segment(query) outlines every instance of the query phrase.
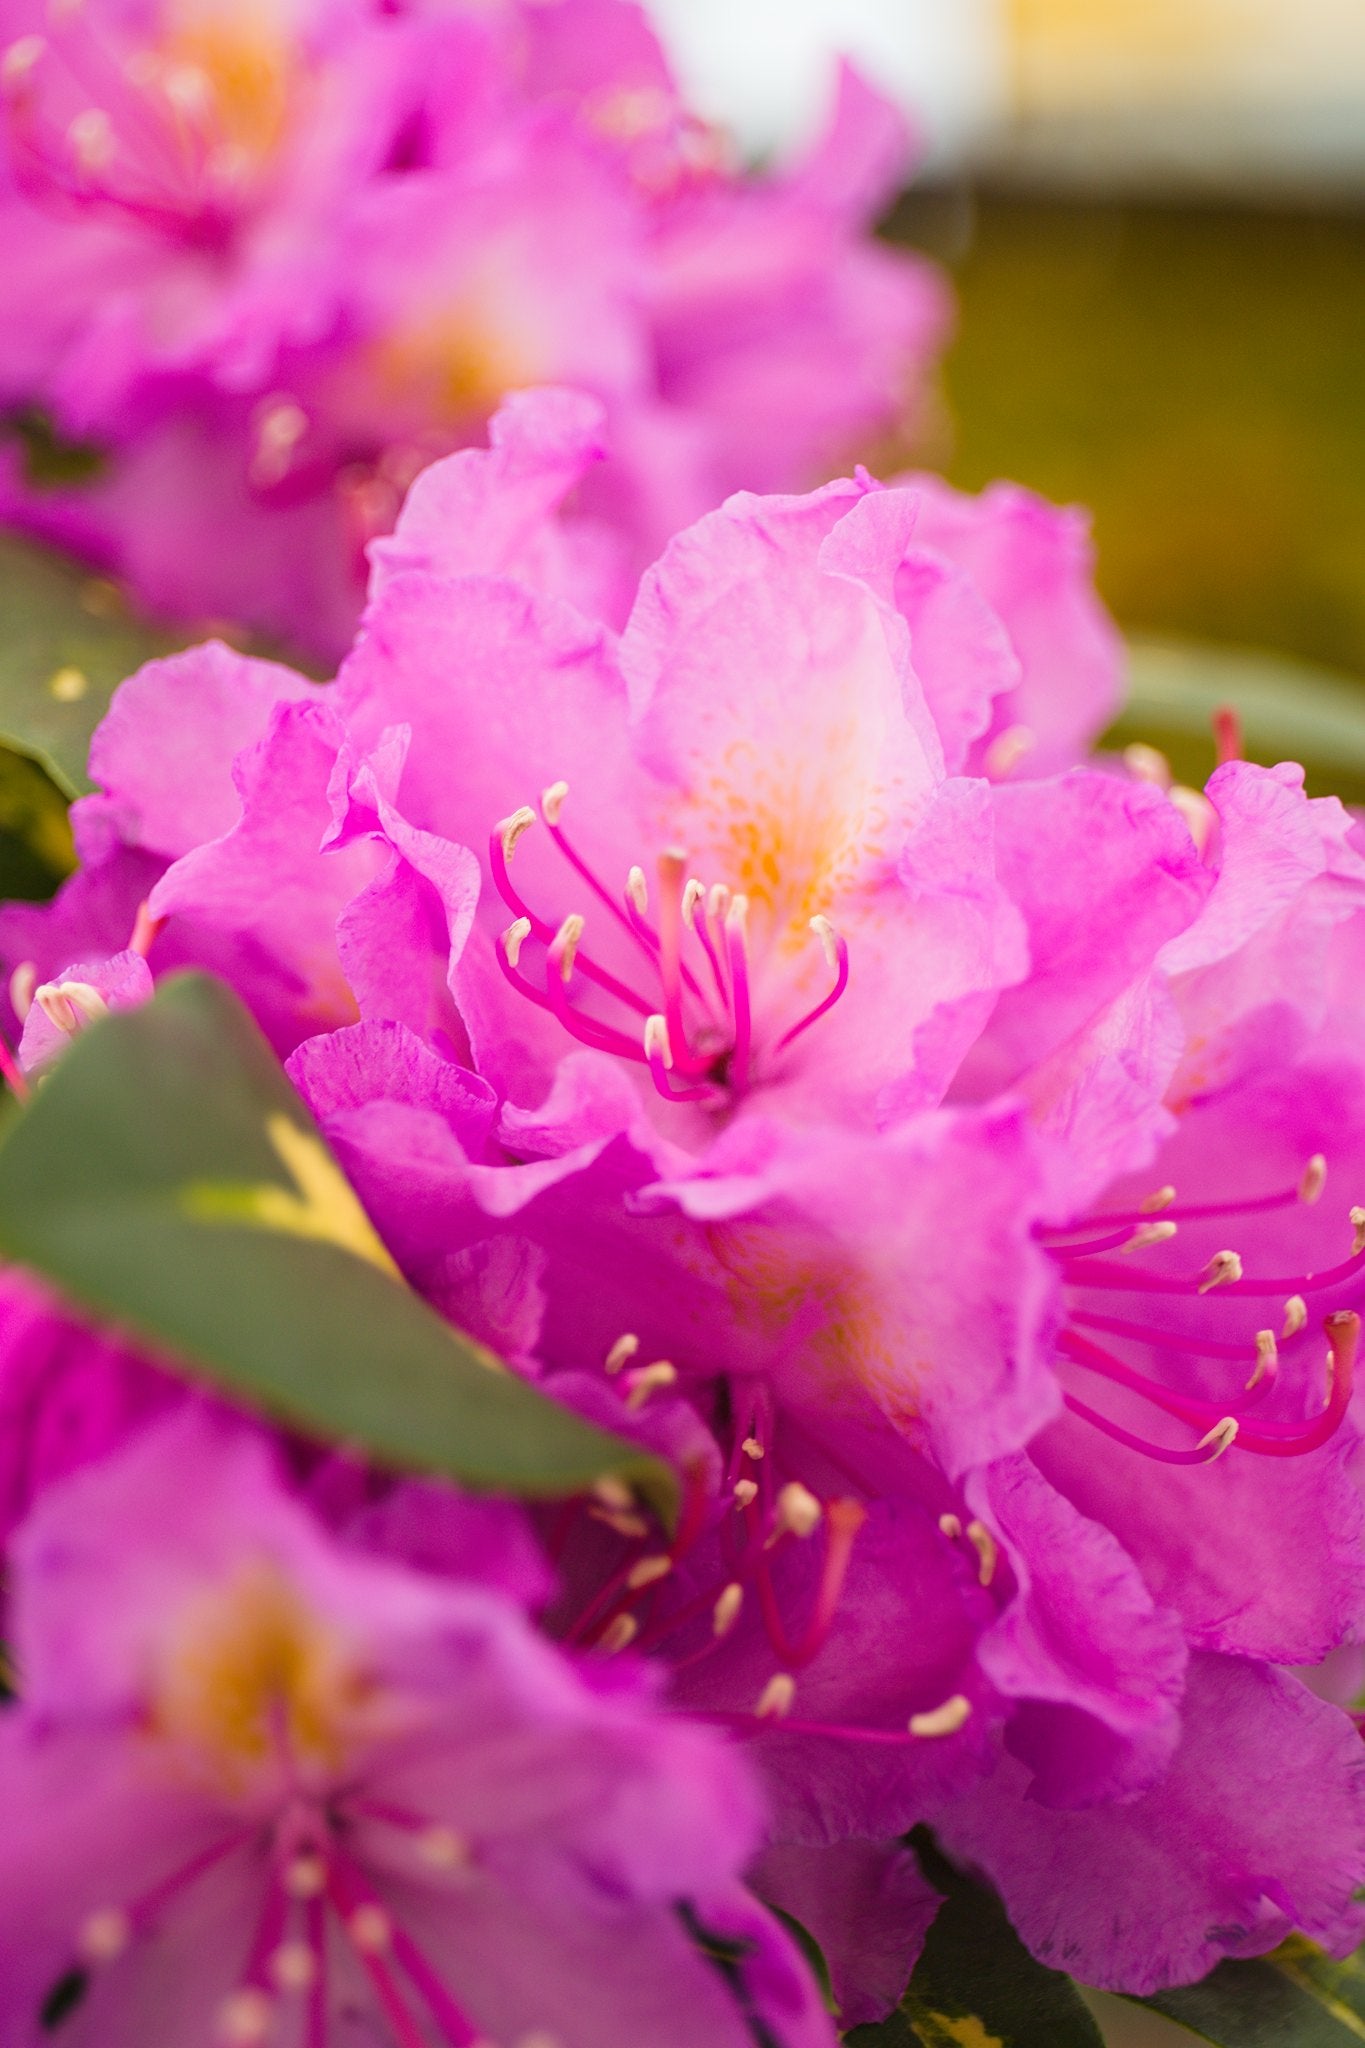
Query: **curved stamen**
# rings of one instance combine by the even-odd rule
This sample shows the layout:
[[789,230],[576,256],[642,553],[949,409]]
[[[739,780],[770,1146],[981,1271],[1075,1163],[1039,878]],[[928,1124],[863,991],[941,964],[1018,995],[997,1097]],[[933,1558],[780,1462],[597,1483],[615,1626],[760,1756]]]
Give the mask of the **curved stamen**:
[[[603,883],[570,842],[561,822],[563,805],[568,795],[568,783],[558,782],[541,794],[541,814],[559,851],[629,935],[642,949],[652,965],[657,961],[658,940],[646,920],[643,906],[630,905],[637,912],[633,917]],[[692,981],[694,991],[700,999],[701,989]]]
[[[1324,1446],[1337,1431],[1350,1406],[1361,1319],[1352,1311],[1336,1311],[1323,1319],[1329,1347],[1327,1398],[1318,1416],[1309,1422],[1246,1422],[1246,1411],[1257,1398],[1221,1412],[1215,1404],[1167,1389],[1070,1332],[1063,1332],[1058,1345],[1065,1356],[1140,1395],[1160,1411],[1196,1427],[1206,1426],[1211,1416],[1221,1416],[1193,1451],[1173,1450],[1145,1441],[1064,1391],[1066,1405],[1116,1440],[1164,1462],[1186,1463],[1206,1462],[1200,1454],[1215,1442],[1214,1457],[1235,1444],[1242,1450],[1269,1457],[1304,1456]],[[1258,1369],[1248,1386],[1254,1388],[1261,1374],[1261,1361],[1271,1348],[1258,1341]],[[1273,1368],[1267,1360],[1264,1370],[1273,1378]]]
[[1117,1442],[1156,1461],[1178,1465],[1200,1465],[1212,1462],[1227,1450],[1237,1434],[1237,1424],[1230,1418],[1231,1434],[1216,1430],[1191,1450],[1175,1450],[1144,1439],[1104,1416],[1068,1392],[1063,1390],[1062,1399],[1068,1409]]
[[809,927],[820,940],[828,964],[835,977],[834,985],[827,995],[807,1013],[778,1040],[777,1051],[784,1049],[829,1011],[840,999],[848,986],[849,974],[849,957],[847,944],[826,915],[818,914],[809,919]]
[[752,1022],[748,968],[747,916],[748,898],[741,894],[732,898],[725,914],[724,933],[731,985],[734,1038],[730,1066],[730,1082],[736,1093],[742,1093],[748,1085],[752,1032]]
[[1251,1298],[1283,1297],[1327,1291],[1360,1274],[1365,1265],[1365,1249],[1343,1262],[1320,1273],[1285,1277],[1231,1278],[1225,1281],[1212,1281],[1208,1273],[1197,1278],[1179,1278],[1105,1264],[1089,1266],[1062,1261],[1064,1277],[1075,1286],[1118,1291],[1157,1293],[1189,1297],[1204,1293],[1215,1283],[1223,1294]]
[[[367,1925],[384,1936],[382,1948],[367,1951],[378,1959],[388,1950],[420,1996],[449,2048],[475,2048],[486,2039],[456,2002],[427,1956],[401,1923],[393,1920],[357,1866],[335,1848],[331,1860],[330,1895],[355,1947],[355,1935]],[[393,1996],[402,2003],[398,1986],[387,1972]],[[411,2038],[425,2046],[426,2036],[419,2029]],[[399,2033],[399,2041],[405,2045],[409,2037]],[[358,1947],[362,1964],[367,1960]],[[367,1924],[361,1916],[372,1915]]]
[[1233,1342],[1174,1332],[1085,1309],[1076,1308],[1069,1311],[1069,1323],[1174,1352],[1194,1356],[1203,1356],[1243,1363],[1248,1361],[1248,1346],[1245,1341]]

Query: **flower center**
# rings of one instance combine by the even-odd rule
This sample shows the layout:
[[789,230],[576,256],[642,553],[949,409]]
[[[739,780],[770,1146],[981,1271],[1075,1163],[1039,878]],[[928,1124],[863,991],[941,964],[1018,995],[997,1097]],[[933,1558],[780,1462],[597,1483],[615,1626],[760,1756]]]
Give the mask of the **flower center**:
[[[510,864],[521,837],[538,822],[528,805],[497,824],[490,838],[489,858],[495,887],[516,919],[500,936],[498,954],[505,976],[520,995],[552,1013],[579,1042],[646,1066],[658,1093],[667,1101],[721,1105],[741,1095],[843,996],[849,977],[848,947],[825,914],[810,917],[809,926],[823,950],[832,981],[827,993],[764,1043],[756,1043],[749,899],[720,881],[709,886],[687,872],[687,855],[679,848],[667,848],[657,859],[657,916],[651,920],[648,883],[642,866],[633,866],[619,895],[607,886],[569,841],[561,820],[569,786],[560,781],[541,794],[540,815],[560,856],[626,935],[644,970],[645,994],[595,961],[582,946],[586,917],[574,910],[554,925],[525,902],[510,878]],[[528,940],[544,948],[543,987],[531,980],[520,964]],[[595,1015],[576,1001],[588,985],[617,1015]],[[629,1012],[633,1033],[616,1019]]]
[[134,50],[108,45],[80,9],[53,9],[46,35],[27,35],[10,45],[0,62],[0,93],[19,182],[36,199],[117,211],[163,231],[214,242],[249,196],[283,138],[292,81],[288,51],[264,8],[238,13],[210,10],[171,23],[159,42]]
[[303,1771],[335,1771],[356,1743],[373,1689],[345,1642],[316,1615],[272,1564],[260,1559],[245,1566],[228,1583],[202,1595],[188,1610],[156,1681],[151,1719],[159,1735],[196,1751],[232,1789],[240,1789],[264,1766],[277,1766],[291,1782]]
[[[1161,1188],[1137,1209],[1096,1214],[1066,1229],[1039,1233],[1067,1283],[1069,1313],[1057,1347],[1069,1365],[1124,1391],[1178,1425],[1186,1441],[1154,1442],[1067,1389],[1062,1394],[1067,1407],[1110,1438],[1161,1463],[1202,1465],[1235,1449],[1270,1457],[1301,1456],[1319,1449],[1336,1433],[1350,1405],[1361,1317],[1352,1308],[1332,1307],[1319,1321],[1326,1343],[1325,1392],[1319,1397],[1306,1347],[1312,1343],[1309,1302],[1365,1283],[1365,1209],[1351,1208],[1352,1254],[1324,1269],[1274,1277],[1248,1274],[1237,1250],[1219,1249],[1195,1275],[1152,1270],[1150,1265],[1119,1263],[1175,1239],[1182,1224],[1229,1221],[1317,1202],[1326,1181],[1326,1160],[1317,1154],[1295,1187],[1258,1197],[1202,1204],[1177,1204],[1175,1188]],[[1177,1316],[1170,1327],[1111,1313],[1102,1297],[1124,1293],[1186,1309],[1212,1296],[1209,1306],[1247,1300],[1280,1300],[1279,1328],[1261,1328],[1249,1342],[1218,1331],[1216,1317]],[[1195,1395],[1134,1363],[1135,1350],[1177,1378],[1193,1361],[1250,1372],[1239,1390],[1226,1399]],[[1262,1411],[1279,1388],[1284,1414],[1271,1420]]]

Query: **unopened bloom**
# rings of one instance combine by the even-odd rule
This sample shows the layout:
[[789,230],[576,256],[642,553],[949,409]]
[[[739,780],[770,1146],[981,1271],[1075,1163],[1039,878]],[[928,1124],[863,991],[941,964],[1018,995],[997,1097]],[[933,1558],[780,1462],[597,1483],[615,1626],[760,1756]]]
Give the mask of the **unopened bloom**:
[[[590,510],[630,568],[731,488],[802,485],[858,438],[884,432],[910,413],[946,323],[944,289],[922,259],[874,244],[867,225],[901,180],[908,141],[894,110],[848,73],[827,135],[806,160],[768,178],[740,176],[724,141],[689,113],[641,13],[627,0],[385,7],[376,0],[309,0],[227,7],[214,0],[96,0],[78,10],[10,9],[0,70],[0,241],[14,314],[0,350],[0,402],[19,424],[0,465],[0,509],[8,520],[65,543],[126,578],[142,603],[176,617],[240,619],[327,655],[344,649],[363,592],[363,543],[391,525],[405,489],[426,461],[475,437],[508,390],[558,379],[598,391],[614,415],[616,459],[589,488]],[[52,460],[51,429],[89,473]]]
[[559,2042],[565,2048],[631,2048],[640,2041],[746,2048],[758,2027],[799,2048],[832,2043],[830,2024],[793,1949],[736,1881],[756,1834],[757,1809],[741,1764],[705,1733],[658,1715],[641,1685],[558,1654],[498,1587],[398,1565],[330,1540],[280,1485],[260,1438],[190,1412],[46,1497],[14,1545],[14,1638],[24,1698],[0,1728],[0,1775],[8,1824],[0,1854],[0,2015],[15,2048],[50,2037],[114,2048],[154,2038],[189,2043],[338,2042],[359,2031],[394,2048]]

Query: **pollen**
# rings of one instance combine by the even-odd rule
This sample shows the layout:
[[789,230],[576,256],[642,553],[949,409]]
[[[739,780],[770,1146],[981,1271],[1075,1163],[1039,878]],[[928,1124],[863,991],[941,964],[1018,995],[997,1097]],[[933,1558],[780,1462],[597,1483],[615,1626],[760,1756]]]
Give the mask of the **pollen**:
[[361,1730],[370,1687],[337,1632],[313,1611],[272,1562],[257,1560],[192,1604],[183,1616],[155,1688],[153,1720],[160,1734],[201,1754],[233,1786],[271,1760],[333,1771],[342,1763]]

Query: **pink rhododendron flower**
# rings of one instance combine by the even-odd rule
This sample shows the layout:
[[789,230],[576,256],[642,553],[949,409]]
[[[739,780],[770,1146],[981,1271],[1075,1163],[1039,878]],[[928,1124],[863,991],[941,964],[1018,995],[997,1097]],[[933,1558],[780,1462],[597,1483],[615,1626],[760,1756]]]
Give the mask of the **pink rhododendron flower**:
[[[829,129],[804,160],[761,178],[739,173],[723,140],[692,117],[634,0],[381,5],[379,0],[306,0],[230,7],[217,0],[102,0],[60,16],[22,0],[9,10],[1,95],[0,238],[13,316],[0,343],[0,403],[18,422],[0,461],[0,515],[112,569],[148,608],[187,619],[238,618],[324,656],[344,650],[363,594],[362,544],[391,525],[407,484],[430,458],[477,437],[507,391],[556,379],[600,393],[612,417],[614,456],[583,493],[603,545],[633,574],[671,533],[738,485],[777,489],[807,484],[839,454],[910,419],[946,325],[946,291],[923,259],[874,244],[868,226],[902,181],[909,149],[900,117],[849,71],[841,75]],[[89,452],[94,472],[78,484],[50,456],[46,423]]]
[[[603,618],[600,535],[554,508],[598,455],[602,412],[557,391],[522,396],[499,417],[493,443],[428,470],[375,561],[364,630],[332,686],[209,648],[148,667],[122,688],[91,752],[98,793],[74,813],[84,866],[51,908],[7,910],[0,935],[27,988],[195,963],[224,975],[255,1011],[408,1281],[559,1398],[669,1456],[684,1479],[681,1524],[667,1537],[632,1500],[575,1502],[545,1530],[560,1575],[548,1622],[573,1648],[657,1663],[676,1705],[747,1744],[769,1800],[761,1893],[823,1932],[846,2022],[887,2010],[899,1915],[911,1946],[934,1901],[892,1840],[918,1821],[994,1878],[1036,1950],[1098,1982],[1145,1990],[1304,1930],[1334,1946],[1357,1939],[1365,1852],[1360,1745],[1350,1719],[1283,1674],[1365,1634],[1354,1373],[1365,1264],[1353,1199],[1365,1183],[1356,963],[1365,863],[1341,806],[1306,798],[1298,771],[1227,761],[1197,797],[1117,763],[1075,763],[1112,705],[1117,666],[1071,521],[1014,492],[959,502],[931,484],[884,489],[862,474],[800,498],[739,495],[672,539],[617,633]],[[1112,1824],[1117,1910],[1101,1915],[1037,1856],[1097,1868]]]
[[758,1810],[740,1760],[704,1732],[658,1714],[641,1680],[565,1658],[536,1634],[515,1602],[452,1559],[444,1573],[415,1569],[331,1540],[280,1485],[260,1439],[189,1413],[47,1495],[13,1545],[15,1642],[25,1697],[0,1727],[0,1775],[8,1824],[0,1853],[0,2012],[7,2041],[39,2044],[56,2028],[73,2043],[339,2041],[563,2043],[565,2048],[632,2048],[640,2041],[746,2048],[758,2031],[799,2048],[834,2042],[832,2027],[790,1942],[737,1882],[756,1835]]

